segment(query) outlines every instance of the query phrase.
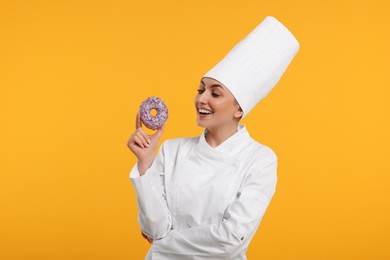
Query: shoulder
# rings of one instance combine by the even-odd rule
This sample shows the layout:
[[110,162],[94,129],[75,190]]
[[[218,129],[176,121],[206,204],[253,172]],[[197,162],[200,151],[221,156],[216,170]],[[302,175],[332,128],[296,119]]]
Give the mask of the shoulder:
[[264,144],[257,141],[251,137],[249,139],[249,143],[248,148],[251,149],[254,158],[253,159],[258,163],[264,162],[267,161],[275,161],[275,163],[278,159],[278,157],[274,150],[269,146]]
[[268,183],[270,188],[269,192],[271,198],[275,191],[277,179],[278,157],[272,148],[253,139],[252,140],[251,145],[254,150],[254,155],[248,163],[248,169],[251,173],[253,179],[264,184]]

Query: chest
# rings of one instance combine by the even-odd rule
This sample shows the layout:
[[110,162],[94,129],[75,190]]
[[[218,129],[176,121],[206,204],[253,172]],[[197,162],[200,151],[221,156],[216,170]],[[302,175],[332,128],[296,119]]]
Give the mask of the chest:
[[165,181],[167,201],[172,214],[174,228],[188,228],[194,226],[205,225],[217,223],[222,219],[225,210],[229,204],[235,199],[244,175],[241,169],[239,160],[227,156],[221,157],[208,154],[201,154],[193,150],[184,156],[177,159],[165,172]]

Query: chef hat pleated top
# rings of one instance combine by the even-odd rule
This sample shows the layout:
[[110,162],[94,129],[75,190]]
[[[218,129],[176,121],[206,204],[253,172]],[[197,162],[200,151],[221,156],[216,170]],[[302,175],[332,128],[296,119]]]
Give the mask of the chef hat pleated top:
[[278,82],[299,49],[299,43],[291,32],[280,22],[275,18],[271,16],[267,16],[259,25],[242,40],[234,46],[226,56],[202,77],[211,77],[220,82],[227,87],[236,99],[243,111],[243,118],[247,115],[251,109],[271,91]]

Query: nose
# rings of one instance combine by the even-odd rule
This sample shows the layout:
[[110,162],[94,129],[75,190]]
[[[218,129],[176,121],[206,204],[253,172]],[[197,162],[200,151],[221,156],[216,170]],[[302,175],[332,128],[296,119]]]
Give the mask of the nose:
[[197,98],[199,103],[204,104],[208,103],[207,102],[207,96],[206,91],[200,94],[198,94],[198,98]]

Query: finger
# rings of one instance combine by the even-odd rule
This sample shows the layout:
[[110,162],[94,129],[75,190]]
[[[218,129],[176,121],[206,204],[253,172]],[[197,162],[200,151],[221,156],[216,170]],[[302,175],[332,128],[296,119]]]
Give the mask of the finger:
[[151,141],[148,134],[143,130],[145,129],[140,128],[139,127],[138,132],[142,134],[148,144],[150,144]]
[[134,143],[138,145],[139,147],[144,148],[145,148],[143,144],[141,139],[136,135],[132,138],[134,139]]
[[144,234],[145,233],[141,232],[142,236],[150,243],[152,244],[153,240],[154,239],[152,239]]
[[165,128],[165,124],[160,127],[156,129],[158,130],[154,133],[154,137],[155,136],[159,138],[161,137],[163,133]]
[[142,131],[137,131],[136,134],[136,136],[140,139],[143,144],[143,146],[148,147],[149,147],[149,145],[147,141],[147,137],[146,139],[145,136],[140,132]]
[[140,113],[138,112],[137,112],[136,119],[136,129],[140,128],[141,126],[142,128],[142,125],[140,117]]

